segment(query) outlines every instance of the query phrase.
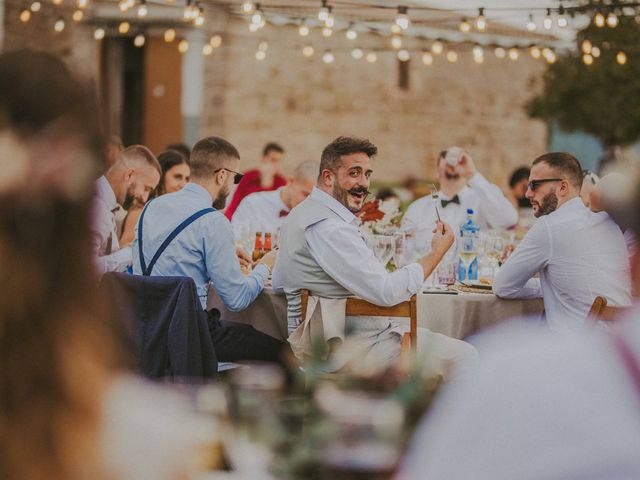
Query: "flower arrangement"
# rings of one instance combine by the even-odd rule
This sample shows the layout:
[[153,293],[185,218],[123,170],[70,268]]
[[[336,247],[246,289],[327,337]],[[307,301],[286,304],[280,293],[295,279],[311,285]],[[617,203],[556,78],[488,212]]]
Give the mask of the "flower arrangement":
[[389,233],[399,227],[402,216],[400,209],[400,201],[395,197],[391,197],[384,200],[374,199],[365,203],[360,211],[357,215],[361,222],[361,226],[365,228],[370,234],[382,234]]

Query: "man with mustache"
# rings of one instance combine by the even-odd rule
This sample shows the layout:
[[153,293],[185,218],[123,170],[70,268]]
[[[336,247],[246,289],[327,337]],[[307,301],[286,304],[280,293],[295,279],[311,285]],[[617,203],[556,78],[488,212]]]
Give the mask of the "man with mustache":
[[[391,306],[407,300],[420,289],[425,279],[435,268],[453,242],[454,236],[449,225],[433,222],[435,232],[431,241],[431,250],[417,262],[390,273],[375,257],[358,228],[358,220],[355,215],[362,207],[368,192],[372,171],[372,157],[377,154],[377,147],[367,140],[353,137],[339,137],[323,149],[317,183],[309,197],[292,210],[282,224],[280,238],[281,251],[273,278],[274,288],[283,290],[287,296],[289,331],[295,330],[302,322],[300,289],[308,289],[312,295],[328,298],[343,298],[355,295],[377,305]],[[388,318],[346,318],[346,330],[350,339],[358,342],[360,351],[367,351],[359,360],[366,361],[375,359],[379,363],[387,364],[399,356],[401,337],[406,328],[403,322]],[[475,351],[469,344],[419,328],[418,349],[427,342],[435,365],[450,365],[460,359],[474,357]],[[328,339],[329,347],[338,347],[341,339]],[[342,356],[343,364],[351,359]]]
[[132,251],[130,245],[120,245],[118,241],[118,235],[116,231],[116,213],[123,208],[127,211],[134,202],[143,205],[147,200],[151,191],[157,186],[160,178],[161,168],[155,156],[145,147],[141,145],[134,145],[125,149],[118,154],[114,164],[110,166],[106,173],[97,180],[92,229],[93,237],[93,248],[97,269],[100,274],[113,271],[124,271],[132,262]]
[[[567,153],[554,152],[545,154],[535,159],[531,169],[526,197],[531,201],[534,214],[539,219],[494,277],[493,289],[496,295],[505,298],[531,298],[543,296],[546,319],[550,329],[561,334],[570,334],[582,328],[592,303],[597,295],[605,296],[610,305],[629,305],[631,300],[630,269],[624,238],[619,228],[606,212],[593,213],[585,206],[580,197],[583,175],[579,160]],[[535,274],[539,274],[539,278],[533,278]]]
[[459,236],[459,229],[466,219],[468,209],[473,209],[475,221],[481,229],[505,229],[518,223],[518,212],[504,195],[499,187],[489,182],[477,169],[473,160],[469,154],[458,147],[452,147],[441,152],[437,162],[437,175],[440,185],[437,200],[430,195],[414,201],[409,207],[403,219],[402,226],[412,234],[407,240],[408,258],[417,258],[427,252],[432,236],[432,226],[437,219],[436,208],[438,208],[441,219],[452,227],[455,234]]
[[[135,274],[158,276],[188,276],[194,280],[202,306],[206,308],[208,288],[211,282],[228,310],[239,311],[248,307],[262,291],[275,262],[277,253],[273,251],[263,256],[248,276],[242,274],[230,223],[222,212],[233,184],[238,184],[243,175],[239,173],[240,159],[237,149],[227,141],[218,137],[206,137],[195,144],[190,156],[191,180],[179,191],[163,195],[150,202],[143,211],[137,224],[133,246],[133,269]],[[212,310],[210,314],[210,329],[214,347],[218,360],[231,362],[245,360],[280,361],[288,345],[247,325],[219,320],[219,312]]]

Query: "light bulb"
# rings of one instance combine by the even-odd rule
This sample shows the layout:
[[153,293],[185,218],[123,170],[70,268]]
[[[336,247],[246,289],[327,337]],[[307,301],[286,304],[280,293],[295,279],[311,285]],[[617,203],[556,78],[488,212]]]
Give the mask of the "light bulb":
[[402,49],[398,51],[397,56],[398,60],[402,61],[400,62],[405,62],[409,60],[410,58],[410,53],[409,51],[405,49]]
[[495,47],[494,53],[497,58],[501,59],[505,58],[506,54],[506,50],[505,49],[501,47],[497,47],[496,49]]
[[83,18],[84,17],[84,13],[82,10],[78,9],[79,10],[75,10],[72,15],[72,20],[76,22],[80,22]]
[[129,6],[128,7],[128,2],[124,1],[120,1],[118,4],[118,6],[121,12],[124,13],[128,10]]
[[531,57],[535,59],[539,59],[541,57],[541,53],[540,49],[536,46],[532,46],[530,50]]
[[366,61],[369,63],[375,63],[377,60],[377,56],[375,52],[369,52],[366,56]]
[[222,44],[222,39],[221,35],[215,34],[217,35],[213,35],[210,40],[209,43],[213,48],[219,48]]
[[618,18],[614,11],[611,11],[607,16],[606,21],[607,25],[611,28],[615,28],[618,24]]
[[475,45],[472,50],[474,58],[475,57],[482,57],[484,54],[483,48],[479,45]]
[[94,39],[97,40],[102,40],[105,36],[105,30],[102,28],[97,28],[94,32]]
[[38,1],[34,1],[30,6],[30,10],[34,13],[36,13],[40,11],[41,9],[41,3]]
[[391,44],[394,49],[400,49],[402,46],[402,38],[398,35],[393,35],[391,39]]
[[517,48],[510,48],[508,54],[510,59],[514,61],[519,59],[519,52]]
[[478,64],[482,64],[484,61],[484,55],[480,55],[478,56],[474,56],[474,62]]
[[255,25],[261,25],[263,22],[263,17],[262,12],[259,8],[252,16],[251,19],[251,23]]
[[304,24],[300,26],[298,30],[300,36],[308,36],[310,31],[307,25]]
[[139,48],[143,47],[146,41],[145,36],[142,34],[138,34],[134,39],[134,46],[138,48]]
[[396,24],[395,25],[395,22],[391,24],[390,28],[390,32],[393,34],[399,34],[403,31],[401,27]]
[[364,53],[362,49],[358,48],[354,48],[351,52],[352,57],[357,60],[362,59],[364,55]]
[[322,59],[325,64],[330,64],[334,62],[335,60],[335,58],[332,52],[328,51],[324,53]]
[[545,17],[543,21],[543,25],[546,30],[550,30],[553,26],[553,22],[551,16],[551,9],[547,7],[547,12]]
[[130,23],[125,21],[123,22],[121,22],[118,26],[118,30],[120,34],[124,34],[123,35],[128,33],[130,29]]
[[86,8],[88,4],[88,0],[77,0],[77,7],[81,9],[85,9]]
[[176,33],[175,29],[171,28],[168,28],[164,33],[164,41],[168,43],[172,42],[174,41],[176,37]]
[[465,18],[463,18],[460,23],[459,26],[459,30],[464,33],[466,33],[470,32],[471,28],[471,26],[467,19]]
[[429,52],[423,52],[422,56],[422,60],[423,64],[428,65],[432,65],[434,60],[433,55]]
[[189,48],[189,42],[185,39],[183,39],[179,42],[178,47],[178,51],[183,54],[187,52]]
[[212,54],[214,50],[214,47],[210,44],[205,44],[203,47],[202,51],[203,55],[208,56]]
[[458,58],[458,56],[457,52],[451,50],[447,52],[446,57],[447,61],[449,61],[450,63],[454,63],[457,62]]
[[315,52],[313,47],[311,45],[307,45],[302,49],[302,53],[305,57],[309,58],[309,57],[313,56],[314,52]]
[[533,15],[531,14],[529,14],[529,19],[527,23],[527,30],[531,31],[535,31],[537,27],[535,21],[534,23]]
[[259,43],[258,48],[259,51],[267,51],[268,49],[268,42],[264,41],[263,41]]
[[65,27],[65,23],[63,19],[62,18],[58,18],[55,23],[54,26],[54,30],[57,32],[61,32],[63,31]]
[[328,27],[324,27],[322,30],[322,33],[323,37],[327,38],[333,35],[333,30],[332,29]]
[[582,57],[582,59],[585,65],[592,65],[594,60],[592,56],[589,54],[584,54]]
[[581,49],[583,53],[591,53],[592,47],[592,43],[588,40],[584,40],[581,45]]
[[356,39],[358,35],[356,31],[353,29],[353,25],[350,25],[348,29],[345,34],[346,38],[349,40],[354,40]]
[[318,19],[323,22],[328,18],[329,13],[329,9],[327,6],[327,0],[322,0],[322,6],[319,11],[318,15]]
[[399,6],[398,9],[398,13],[395,19],[395,24],[401,28],[402,30],[406,30],[409,26],[410,22],[410,20],[407,14],[407,7],[403,6]]
[[196,17],[194,21],[194,25],[197,27],[201,27],[204,23],[205,21],[205,17],[202,15],[200,15]]
[[623,51],[619,51],[616,56],[616,61],[621,65],[623,65],[627,63],[627,56]]
[[557,23],[558,27],[562,28],[566,28],[568,25],[568,21],[565,12],[564,6],[560,3],[558,11]]
[[52,3],[57,6],[61,5],[63,2],[63,0],[52,0]]
[[243,13],[247,14],[252,13],[255,7],[254,6],[253,2],[249,1],[244,1],[242,7],[242,9]]
[[598,10],[596,14],[594,17],[594,22],[597,27],[601,28],[605,26],[606,20],[603,14],[599,11]]
[[25,9],[26,10],[22,10],[19,16],[21,22],[22,21],[24,23],[28,22],[31,18],[31,13],[30,11]]
[[595,46],[594,46],[591,51],[591,55],[595,58],[597,58],[599,57],[601,52],[600,51],[599,47]]
[[553,51],[546,59],[549,64],[552,64],[556,62],[557,58],[556,54]]
[[335,18],[332,12],[331,13],[332,7],[330,6],[328,7],[329,11],[327,17],[324,22],[326,27],[332,28],[334,26],[335,22]]
[[479,14],[476,20],[476,27],[478,31],[484,31],[486,28],[487,24],[486,19],[484,15],[484,8],[479,8]]
[[266,57],[266,52],[264,51],[257,51],[255,55],[256,60],[261,61],[263,61]]
[[432,53],[438,55],[442,53],[443,51],[443,44],[439,41],[437,40],[432,44],[431,49]]
[[141,18],[146,17],[148,13],[148,8],[146,4],[146,1],[143,0],[139,6],[137,12],[137,16]]

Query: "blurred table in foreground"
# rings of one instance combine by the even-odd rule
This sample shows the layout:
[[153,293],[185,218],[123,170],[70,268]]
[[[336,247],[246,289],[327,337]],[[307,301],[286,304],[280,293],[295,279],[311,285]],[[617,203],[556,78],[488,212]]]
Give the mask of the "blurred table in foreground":
[[[431,293],[427,294],[419,293],[417,297],[418,325],[454,338],[461,339],[512,318],[532,316],[539,317],[543,310],[543,299],[515,300],[500,299],[491,293],[471,293],[461,292],[457,294]],[[254,325],[257,329],[272,336],[283,340],[287,338],[286,299],[284,295],[274,293],[271,289],[266,288],[248,308],[240,312],[232,312],[227,309],[214,289],[210,287],[207,308],[216,308],[221,311],[221,319]]]

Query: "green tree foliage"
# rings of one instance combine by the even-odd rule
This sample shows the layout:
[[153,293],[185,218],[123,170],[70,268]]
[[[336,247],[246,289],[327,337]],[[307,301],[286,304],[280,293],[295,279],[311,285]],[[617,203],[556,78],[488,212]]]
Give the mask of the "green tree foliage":
[[[640,26],[633,17],[620,17],[619,25],[613,29],[607,26],[600,28],[592,23],[577,34],[578,48],[561,56],[556,63],[550,65],[544,76],[544,88],[541,95],[531,100],[525,107],[531,117],[557,123],[563,130],[587,132],[597,137],[606,145],[625,145],[633,143],[640,139]],[[600,56],[594,57],[591,65],[584,64],[582,47],[585,39],[599,49]],[[626,63],[622,65],[615,60],[619,51],[626,55]]]

